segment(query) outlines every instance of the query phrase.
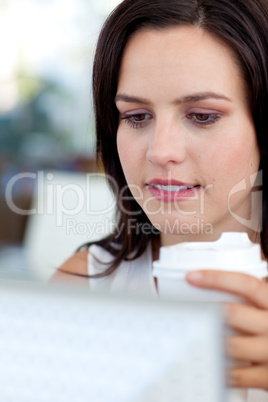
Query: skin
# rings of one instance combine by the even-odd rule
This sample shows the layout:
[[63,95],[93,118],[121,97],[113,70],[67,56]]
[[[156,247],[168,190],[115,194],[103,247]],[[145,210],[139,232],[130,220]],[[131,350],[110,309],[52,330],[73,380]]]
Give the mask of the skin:
[[[258,171],[260,159],[254,124],[249,109],[246,89],[230,50],[201,29],[190,27],[182,27],[161,31],[148,31],[138,33],[129,43],[125,51],[120,72],[116,102],[120,114],[117,141],[119,156],[127,182],[134,196],[154,225],[161,230],[161,245],[174,244],[185,240],[185,233],[188,241],[202,240],[204,233],[192,233],[192,225],[202,221],[212,228],[209,239],[206,232],[204,240],[214,240],[218,238],[223,231],[245,231],[244,227],[231,215],[228,206],[228,198],[233,188],[242,180],[246,180],[247,185],[245,190],[237,192],[230,198],[232,212],[247,220],[251,213],[251,196],[250,177]],[[160,202],[153,197],[148,186],[151,180],[156,178],[165,180],[174,179],[182,182],[201,186],[195,197],[174,203]],[[125,96],[139,98],[141,101],[126,101]],[[171,230],[177,224],[178,228],[175,232]],[[203,123],[202,118],[207,118],[208,122]],[[212,94],[203,99],[204,95]]]
[[[260,205],[252,204],[250,179],[258,170],[260,159],[255,130],[248,103],[246,86],[232,51],[209,34],[196,27],[177,27],[159,31],[139,31],[129,42],[124,53],[119,76],[118,89],[115,101],[119,112],[119,123],[117,137],[118,152],[124,173],[133,195],[144,210],[151,221],[161,232],[161,246],[186,241],[216,240],[223,231],[246,231],[254,242],[259,238],[256,228],[261,217],[251,211],[261,211]],[[189,274],[187,279],[192,285],[212,289],[224,290],[243,297],[248,304],[226,304],[226,320],[230,327],[239,331],[239,335],[227,338],[227,352],[232,359],[250,363],[247,367],[236,366],[229,370],[228,377],[230,385],[241,387],[254,387],[268,389],[268,295],[266,283],[246,275],[216,271],[197,271]],[[164,202],[152,196],[148,183],[154,179],[172,179],[201,186],[196,196],[173,202]],[[201,220],[213,228],[212,233],[192,233],[191,225]],[[228,203],[230,192],[240,180],[245,180],[246,188],[234,194]],[[244,226],[234,214],[248,220],[253,216],[253,224]],[[172,225],[179,221],[176,232],[166,225],[167,221]],[[205,209],[199,208],[202,193]],[[182,233],[181,224],[189,230]],[[211,125],[207,121],[215,120]]]

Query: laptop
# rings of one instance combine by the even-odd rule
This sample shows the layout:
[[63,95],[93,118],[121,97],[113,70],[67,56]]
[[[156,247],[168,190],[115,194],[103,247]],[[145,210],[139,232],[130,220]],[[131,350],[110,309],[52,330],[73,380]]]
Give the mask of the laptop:
[[177,302],[158,300],[136,295],[129,296],[125,294],[111,295],[92,292],[82,288],[55,285],[49,286],[39,282],[22,279],[17,280],[2,277],[0,284],[0,399],[4,402],[165,402],[224,402],[224,366],[221,309],[215,304]]

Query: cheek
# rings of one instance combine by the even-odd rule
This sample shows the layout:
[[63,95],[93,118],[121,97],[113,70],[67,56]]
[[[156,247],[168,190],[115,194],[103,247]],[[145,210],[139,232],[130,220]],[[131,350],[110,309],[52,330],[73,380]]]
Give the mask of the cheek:
[[251,175],[255,175],[259,168],[260,160],[260,155],[257,143],[254,137],[251,136],[241,141],[234,142],[233,139],[220,144],[214,149],[202,157],[203,162],[206,159],[204,163],[206,166],[208,175],[207,176],[208,179],[207,184],[213,184],[214,188],[229,191],[238,183],[242,180],[246,180],[248,187]]
[[123,132],[122,134],[120,128],[117,133],[117,148],[119,157],[122,165],[124,164],[124,161],[127,161],[130,154],[131,144],[126,135],[123,135]]
[[138,153],[136,147],[135,141],[130,138],[125,134],[127,133],[121,133],[119,129],[118,131],[117,138],[117,147],[118,153],[122,168],[126,178],[126,179],[129,184],[129,180],[134,176],[137,169],[137,165]]
[[128,152],[128,148],[120,135],[117,134],[117,149],[120,161],[122,166],[123,166],[124,162],[124,160],[127,160]]

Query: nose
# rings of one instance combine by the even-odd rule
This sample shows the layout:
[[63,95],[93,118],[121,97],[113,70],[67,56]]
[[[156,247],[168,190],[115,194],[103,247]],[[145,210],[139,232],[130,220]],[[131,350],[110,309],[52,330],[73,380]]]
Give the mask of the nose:
[[170,163],[181,163],[185,160],[186,154],[186,145],[182,126],[180,129],[178,122],[169,123],[165,122],[162,123],[160,122],[155,124],[154,130],[150,138],[146,155],[148,160],[154,164],[164,166]]

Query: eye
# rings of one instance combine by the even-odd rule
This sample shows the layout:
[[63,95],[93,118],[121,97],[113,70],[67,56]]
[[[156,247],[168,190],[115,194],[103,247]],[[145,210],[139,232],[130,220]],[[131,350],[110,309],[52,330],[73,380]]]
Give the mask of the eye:
[[139,114],[134,114],[125,116],[120,119],[124,120],[131,128],[139,129],[137,128],[142,128],[146,126],[148,124],[152,117],[147,113],[137,113]]
[[216,123],[221,117],[221,115],[220,114],[210,113],[191,113],[186,116],[188,120],[191,120],[196,125],[205,127],[212,124]]

